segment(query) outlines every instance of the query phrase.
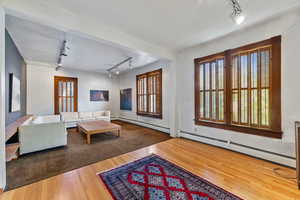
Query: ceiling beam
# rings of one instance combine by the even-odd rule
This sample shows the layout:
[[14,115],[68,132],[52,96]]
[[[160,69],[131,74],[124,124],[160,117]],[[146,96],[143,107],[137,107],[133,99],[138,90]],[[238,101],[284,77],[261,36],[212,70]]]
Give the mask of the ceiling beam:
[[33,1],[15,0],[11,0],[7,1],[4,1],[3,5],[7,14],[11,15],[49,26],[66,32],[71,32],[91,37],[98,41],[103,41],[111,43],[119,46],[123,48],[127,48],[133,51],[138,51],[150,54],[149,55],[163,59],[171,60],[175,60],[176,57],[174,52],[167,47],[151,43],[133,35],[127,33],[123,31],[118,28],[109,26],[109,25],[103,23],[99,24],[99,20],[91,18],[84,18],[76,13],[70,12],[62,8],[55,7],[50,3],[46,1],[37,2]]

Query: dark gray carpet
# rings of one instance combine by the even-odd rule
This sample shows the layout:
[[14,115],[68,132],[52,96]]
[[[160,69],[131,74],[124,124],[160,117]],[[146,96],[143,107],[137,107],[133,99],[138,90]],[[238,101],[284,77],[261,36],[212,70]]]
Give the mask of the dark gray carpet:
[[157,143],[170,139],[168,134],[142,127],[122,122],[113,122],[122,125],[122,133],[121,137],[117,137],[116,134],[110,133],[95,135],[92,136],[90,145],[86,144],[86,138],[84,134],[79,134],[76,129],[68,129],[68,146],[33,153],[21,156],[16,160],[7,163],[7,190],[9,190],[25,185],[53,176],[78,168],[103,160],[129,152]]

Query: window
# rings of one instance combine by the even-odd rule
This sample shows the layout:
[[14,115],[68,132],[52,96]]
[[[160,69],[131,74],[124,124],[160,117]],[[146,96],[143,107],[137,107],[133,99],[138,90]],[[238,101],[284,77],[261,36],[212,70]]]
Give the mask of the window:
[[195,59],[195,120],[196,124],[232,130],[247,133],[278,138],[282,137],[281,124],[281,37],[277,36],[268,40],[230,50],[217,54],[201,58]]
[[137,114],[140,115],[158,118],[162,118],[162,69],[161,69],[153,71],[138,75],[137,76],[136,89],[137,95]]
[[200,80],[199,78],[200,86],[200,114],[199,119],[204,120],[219,122],[224,122],[224,80],[225,82],[224,75],[224,57],[222,54],[211,59],[205,60],[199,63],[199,72]]

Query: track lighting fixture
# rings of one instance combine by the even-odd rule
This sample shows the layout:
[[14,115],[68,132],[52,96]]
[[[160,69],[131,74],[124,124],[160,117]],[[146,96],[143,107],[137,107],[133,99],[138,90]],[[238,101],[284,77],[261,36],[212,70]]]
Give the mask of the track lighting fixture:
[[68,50],[70,49],[67,45],[67,41],[65,40],[64,39],[63,44],[61,51],[61,54],[59,55],[64,56],[68,56]]
[[62,62],[63,58],[64,57],[68,56],[68,50],[71,49],[67,46],[67,42],[68,41],[64,40],[62,45],[62,49],[61,47],[59,56],[58,60],[56,70],[58,70],[63,66]]
[[245,19],[245,15],[244,15],[240,5],[238,1],[239,0],[230,0],[231,3],[233,7],[233,11],[231,15],[232,18],[234,22],[238,25],[242,24],[243,23]]
[[132,59],[134,58],[130,57],[126,59],[119,63],[115,65],[109,69],[107,71],[109,75],[110,78],[112,76],[111,73],[116,73],[114,74],[118,75],[120,74],[120,70],[119,67],[124,64],[124,63],[129,62],[129,68],[132,69]]

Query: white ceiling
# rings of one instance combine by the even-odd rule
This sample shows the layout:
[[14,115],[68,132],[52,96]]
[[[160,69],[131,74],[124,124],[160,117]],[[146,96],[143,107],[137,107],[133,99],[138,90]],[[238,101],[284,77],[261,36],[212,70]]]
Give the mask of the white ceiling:
[[[180,49],[202,43],[215,38],[220,37],[234,31],[261,21],[285,11],[300,4],[300,0],[239,0],[240,3],[247,17],[245,23],[241,26],[235,25],[229,17],[232,11],[228,0],[132,0],[128,1],[112,0],[91,0],[87,1],[79,0],[52,0],[50,1],[44,1],[42,5],[52,9],[57,8],[92,21],[106,24],[112,27],[116,27],[125,32],[149,42],[166,47],[174,51]],[[33,7],[36,4],[41,4],[41,0],[29,0],[25,2]],[[17,2],[22,0],[13,0]]]
[[[132,63],[133,67],[140,67],[159,60],[143,52],[132,51],[120,46],[109,44],[106,42],[100,42],[90,38],[81,36],[71,32],[65,32],[43,25],[8,15],[6,18],[6,27],[7,29],[25,60],[30,61],[52,64],[57,64],[61,48],[64,40],[68,40],[68,46],[70,49],[67,57],[63,57],[63,67],[88,71],[104,72],[111,67],[129,57],[133,57],[133,61]],[[128,62],[126,67],[122,65],[123,70],[128,70]]]

